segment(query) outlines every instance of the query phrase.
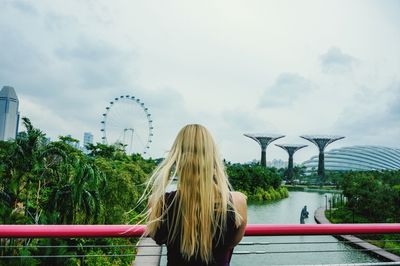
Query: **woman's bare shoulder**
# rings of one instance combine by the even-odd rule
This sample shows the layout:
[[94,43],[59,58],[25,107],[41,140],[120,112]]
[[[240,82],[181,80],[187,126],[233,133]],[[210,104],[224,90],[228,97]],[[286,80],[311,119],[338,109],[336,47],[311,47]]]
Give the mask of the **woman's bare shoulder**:
[[235,208],[235,210],[238,214],[237,218],[235,222],[237,230],[236,231],[233,238],[232,247],[236,246],[241,240],[244,236],[245,230],[247,223],[247,198],[243,193],[239,192],[231,192],[232,202]]
[[233,192],[230,192],[232,197],[233,203],[234,205],[238,207],[241,206],[247,206],[247,196],[244,194],[240,192],[236,191],[231,191]]

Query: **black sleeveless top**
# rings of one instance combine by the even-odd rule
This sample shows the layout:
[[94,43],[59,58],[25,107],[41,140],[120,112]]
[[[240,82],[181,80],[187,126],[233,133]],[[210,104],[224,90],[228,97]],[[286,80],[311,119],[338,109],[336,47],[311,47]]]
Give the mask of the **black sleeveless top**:
[[[223,239],[213,239],[213,245],[212,249],[213,259],[209,264],[203,262],[200,257],[193,257],[188,261],[184,259],[180,252],[180,240],[178,236],[171,244],[168,240],[168,234],[169,230],[168,225],[176,221],[173,215],[174,205],[167,209],[169,210],[165,218],[161,223],[159,228],[155,234],[154,239],[158,245],[166,244],[167,248],[167,255],[168,261],[167,266],[228,266],[230,262],[233,250],[229,245],[233,242],[233,238],[237,229],[235,225],[235,213],[230,207],[227,213],[227,221],[226,230],[223,235]],[[175,197],[176,191],[165,194],[166,205],[170,206],[173,199]],[[218,238],[220,232],[217,232],[215,238]]]

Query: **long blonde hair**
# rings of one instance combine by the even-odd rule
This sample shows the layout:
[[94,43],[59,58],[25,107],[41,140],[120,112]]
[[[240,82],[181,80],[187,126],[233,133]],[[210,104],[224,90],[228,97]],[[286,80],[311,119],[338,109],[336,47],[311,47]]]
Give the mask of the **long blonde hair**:
[[[200,257],[203,262],[211,262],[213,256],[212,251],[213,237],[217,237],[218,241],[222,239],[227,220],[227,213],[228,209],[235,211],[235,225],[239,226],[242,218],[237,213],[230,199],[230,192],[231,188],[221,159],[213,138],[206,128],[197,124],[191,124],[184,127],[180,130],[168,155],[156,169],[151,176],[146,189],[149,200],[147,235],[154,236],[162,221],[166,219],[167,209],[174,205],[174,222],[169,225],[168,241],[171,242],[180,237],[180,251],[184,258],[188,260],[193,257]],[[166,206],[165,195],[167,187],[175,176],[178,176],[177,191],[173,200],[174,204]]]

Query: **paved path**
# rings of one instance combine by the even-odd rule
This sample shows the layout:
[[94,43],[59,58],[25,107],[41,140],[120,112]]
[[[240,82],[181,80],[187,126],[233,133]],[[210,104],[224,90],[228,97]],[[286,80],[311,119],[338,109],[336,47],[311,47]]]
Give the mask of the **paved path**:
[[155,241],[150,238],[142,238],[138,243],[137,255],[134,262],[133,262],[132,266],[159,266],[160,263],[161,247],[156,244]]
[[[375,254],[378,257],[383,259],[387,261],[398,262],[400,262],[400,257],[396,255],[386,251],[384,249],[380,248],[352,235],[338,235],[334,237],[336,237],[350,242],[351,245],[367,250],[371,253]],[[315,211],[314,217],[317,223],[320,224],[326,224],[331,222],[326,218],[325,213],[325,208],[321,207]]]

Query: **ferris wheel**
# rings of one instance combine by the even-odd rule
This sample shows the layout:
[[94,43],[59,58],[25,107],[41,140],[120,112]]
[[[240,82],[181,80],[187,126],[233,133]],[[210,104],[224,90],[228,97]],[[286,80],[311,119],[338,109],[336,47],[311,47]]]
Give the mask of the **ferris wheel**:
[[153,130],[151,115],[143,102],[134,96],[126,95],[122,95],[113,99],[106,108],[106,112],[102,114],[103,118],[101,124],[102,140],[103,144],[122,144],[125,150],[129,154],[136,153],[147,154],[152,142]]

